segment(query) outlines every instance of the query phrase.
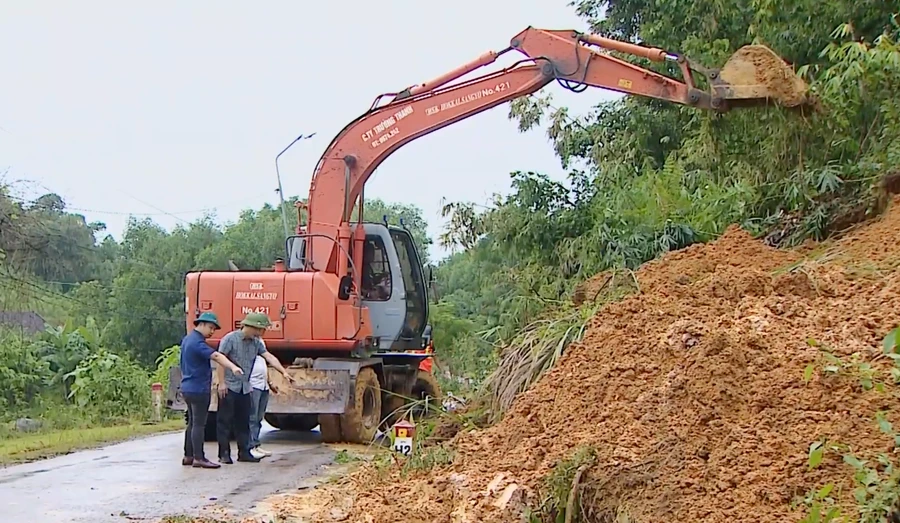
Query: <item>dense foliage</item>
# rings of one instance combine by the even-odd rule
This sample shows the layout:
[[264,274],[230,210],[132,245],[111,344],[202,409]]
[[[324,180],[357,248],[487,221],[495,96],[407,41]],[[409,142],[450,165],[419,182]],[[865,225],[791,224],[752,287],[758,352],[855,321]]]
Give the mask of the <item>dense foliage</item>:
[[[451,316],[467,319],[494,342],[508,340],[541,315],[553,314],[579,281],[607,269],[632,269],[664,252],[716,237],[734,222],[778,245],[796,244],[807,238],[820,239],[879,211],[885,200],[880,186],[895,177],[900,158],[900,108],[895,93],[900,81],[899,2],[845,1],[775,3],[769,0],[736,0],[710,2],[611,0],[574,0],[573,5],[597,32],[678,52],[710,66],[720,65],[741,45],[763,42],[794,65],[811,87],[819,108],[790,111],[775,107],[735,110],[722,115],[631,96],[599,105],[587,115],[573,118],[565,108],[555,108],[548,94],[515,101],[509,113],[523,131],[543,124],[569,178],[559,182],[539,173],[519,172],[511,174],[512,192],[483,213],[465,202],[446,205],[451,227],[441,239],[465,249],[442,265],[445,311]],[[677,70],[655,65],[659,71],[679,78]]]

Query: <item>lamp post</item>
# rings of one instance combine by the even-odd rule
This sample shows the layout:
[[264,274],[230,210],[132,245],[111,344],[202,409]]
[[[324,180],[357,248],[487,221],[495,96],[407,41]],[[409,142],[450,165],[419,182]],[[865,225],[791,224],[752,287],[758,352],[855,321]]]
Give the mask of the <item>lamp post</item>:
[[286,211],[284,207],[284,197],[278,162],[279,158],[283,154],[298,141],[313,137],[317,133],[312,133],[308,135],[300,135],[296,138],[275,157],[276,174],[278,183],[278,187],[276,191],[279,193],[282,218],[286,239],[290,234],[288,224]]

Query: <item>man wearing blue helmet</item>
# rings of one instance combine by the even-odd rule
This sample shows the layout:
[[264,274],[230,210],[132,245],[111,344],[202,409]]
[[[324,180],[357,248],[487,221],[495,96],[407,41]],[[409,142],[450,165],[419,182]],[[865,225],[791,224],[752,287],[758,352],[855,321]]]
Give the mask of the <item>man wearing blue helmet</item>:
[[181,391],[187,405],[187,425],[185,433],[183,465],[198,468],[220,468],[220,464],[209,461],[205,456],[203,447],[205,430],[211,398],[212,371],[210,360],[238,375],[244,374],[242,369],[234,364],[226,357],[209,346],[206,342],[220,326],[216,315],[209,311],[200,315],[194,322],[195,328],[182,339],[180,355],[180,367],[182,375]]

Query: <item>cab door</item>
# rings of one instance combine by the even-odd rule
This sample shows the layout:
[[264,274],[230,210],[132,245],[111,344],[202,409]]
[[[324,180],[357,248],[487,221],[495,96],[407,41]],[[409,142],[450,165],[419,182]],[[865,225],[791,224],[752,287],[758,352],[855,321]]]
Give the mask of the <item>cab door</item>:
[[397,350],[405,350],[411,348],[420,348],[422,335],[426,327],[428,315],[428,297],[423,268],[412,236],[406,229],[396,228],[390,228],[391,239],[398,257],[399,267],[405,291],[404,299],[405,305],[404,321],[398,337]]
[[373,337],[378,338],[378,349],[389,350],[398,338],[403,327],[406,311],[404,279],[402,279],[400,262],[388,230],[384,225],[367,223],[365,227],[366,237],[364,248],[363,265],[357,269],[362,271],[362,285],[360,290],[364,305],[368,308]]

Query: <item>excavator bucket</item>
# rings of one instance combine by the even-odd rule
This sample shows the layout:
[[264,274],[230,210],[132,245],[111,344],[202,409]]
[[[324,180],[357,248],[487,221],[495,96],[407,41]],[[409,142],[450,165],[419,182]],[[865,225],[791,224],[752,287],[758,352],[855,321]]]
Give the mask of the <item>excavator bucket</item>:
[[786,107],[795,107],[807,103],[808,86],[792,69],[789,65],[768,47],[761,45],[749,45],[741,48],[731,56],[718,73],[712,84],[717,93],[728,101],[762,102],[770,100]]

